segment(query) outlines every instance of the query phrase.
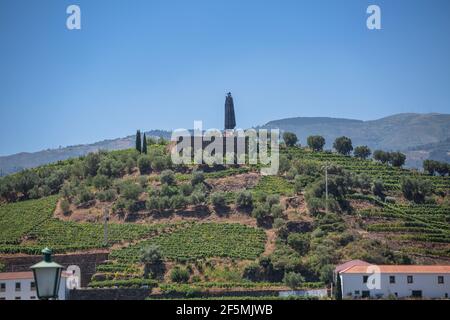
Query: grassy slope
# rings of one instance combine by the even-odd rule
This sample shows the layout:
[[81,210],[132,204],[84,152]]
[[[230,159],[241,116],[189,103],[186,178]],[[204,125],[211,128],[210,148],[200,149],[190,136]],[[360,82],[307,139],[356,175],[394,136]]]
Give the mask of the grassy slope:
[[[240,225],[222,224],[193,225],[175,224],[120,224],[110,223],[110,243],[122,243],[143,239],[150,239],[125,249],[113,251],[111,258],[117,260],[104,265],[99,269],[108,270],[111,274],[119,272],[132,274],[139,277],[141,267],[128,263],[123,264],[123,257],[131,257],[133,262],[137,262],[139,249],[143,244],[154,243],[161,245],[167,258],[174,260],[220,257],[254,260],[264,251],[265,234],[261,230]],[[44,246],[50,246],[58,251],[65,252],[103,247],[103,225],[94,223],[80,223],[68,221],[61,221],[52,217],[58,196],[52,196],[47,198],[0,205],[0,253],[36,253]],[[439,258],[449,258],[449,207],[444,205],[419,205],[401,204],[389,205],[377,203],[373,208],[356,212],[356,217],[362,219],[364,225],[359,229],[374,235],[382,234],[387,240],[398,243],[401,251],[412,255],[423,254]],[[430,180],[438,191],[450,191],[450,177],[431,177],[410,171],[379,164],[369,160],[363,160],[327,153],[313,153],[303,149],[294,148],[285,152],[295,159],[306,159],[320,162],[337,164],[354,173],[365,173],[373,179],[382,179],[390,190],[390,195],[398,196],[400,178],[407,176],[417,176]],[[285,196],[294,196],[293,183],[282,177],[262,177],[260,181],[252,190],[253,194],[279,194]],[[208,179],[217,179],[229,175],[244,173],[252,168],[248,168],[207,174]],[[177,174],[177,181],[186,183],[190,178],[190,174]],[[70,160],[54,166],[56,167],[70,163]],[[367,197],[362,200],[371,203],[371,198]],[[430,242],[436,243],[437,247],[429,246]],[[356,218],[350,217],[352,225]],[[291,250],[277,247],[280,250]],[[350,246],[344,250],[350,251]]]

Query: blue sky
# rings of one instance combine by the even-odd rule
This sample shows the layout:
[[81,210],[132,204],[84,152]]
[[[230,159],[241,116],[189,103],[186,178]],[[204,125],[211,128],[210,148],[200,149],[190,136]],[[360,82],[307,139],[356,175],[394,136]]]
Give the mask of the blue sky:
[[[132,134],[137,130],[191,128],[194,120],[203,120],[206,128],[223,127],[223,106],[226,92],[231,91],[235,99],[238,126],[244,128],[282,118],[296,116],[328,116],[369,120],[401,112],[450,113],[450,0],[389,1],[341,0],[225,0],[151,0],[147,1],[93,0],[86,1],[42,0],[38,1],[0,0],[0,155],[85,143]],[[382,30],[372,32],[366,28],[366,9],[369,4],[378,4],[382,11]],[[71,4],[80,5],[82,15],[82,30],[72,31],[66,29],[66,7]]]

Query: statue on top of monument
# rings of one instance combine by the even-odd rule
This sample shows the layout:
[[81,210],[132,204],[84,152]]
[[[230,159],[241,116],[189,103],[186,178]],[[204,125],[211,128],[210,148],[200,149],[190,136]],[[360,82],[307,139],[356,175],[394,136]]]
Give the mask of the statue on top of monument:
[[231,95],[231,92],[229,92],[226,97],[225,104],[225,130],[231,130],[235,128],[236,126],[235,114],[234,107],[233,99]]

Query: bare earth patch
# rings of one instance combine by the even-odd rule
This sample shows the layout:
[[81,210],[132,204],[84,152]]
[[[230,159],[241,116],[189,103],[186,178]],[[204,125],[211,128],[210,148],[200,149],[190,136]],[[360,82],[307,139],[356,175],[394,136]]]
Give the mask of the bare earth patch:
[[259,174],[255,173],[246,173],[244,174],[240,174],[222,178],[214,179],[207,179],[207,183],[212,187],[214,191],[230,192],[235,191],[251,188],[257,184],[259,180]]

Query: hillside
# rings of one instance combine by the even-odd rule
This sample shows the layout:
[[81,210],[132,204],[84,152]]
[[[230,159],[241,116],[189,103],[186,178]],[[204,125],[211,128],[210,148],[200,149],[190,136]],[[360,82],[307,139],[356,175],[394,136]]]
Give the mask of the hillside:
[[[0,256],[16,254],[37,254],[44,245],[60,253],[87,251],[103,248],[110,252],[108,260],[98,266],[90,287],[138,287],[144,285],[153,287],[151,297],[184,297],[207,296],[213,291],[217,295],[230,290],[244,291],[251,295],[254,290],[267,291],[268,296],[277,290],[288,289],[284,276],[292,272],[303,277],[301,288],[323,288],[330,283],[334,265],[350,259],[363,259],[373,263],[387,264],[418,263],[434,264],[450,262],[450,177],[431,176],[367,160],[326,152],[316,152],[296,147],[282,148],[280,175],[261,177],[258,166],[176,166],[171,163],[166,144],[150,144],[148,155],[141,155],[134,150],[103,152],[44,166],[0,179]],[[324,163],[329,164],[329,213],[325,210]],[[103,216],[105,207],[109,210],[108,243],[103,240]],[[404,192],[405,185],[419,183],[420,194]]]
[[[375,149],[402,151],[407,155],[406,167],[417,168],[422,168],[422,160],[429,159],[440,161],[449,161],[450,148],[448,143],[445,143],[445,139],[450,139],[450,115],[440,114],[400,114],[373,121],[367,121],[321,117],[312,118],[300,117],[271,121],[262,127],[275,128],[296,133],[299,137],[301,143],[305,144],[307,136],[316,134],[324,136],[327,142],[326,147],[330,149],[335,138],[344,135],[350,137],[355,145],[367,145],[374,150]],[[100,150],[122,150],[134,146],[134,135],[128,137],[102,141],[96,143],[65,147],[58,149],[51,149],[33,153],[21,153],[13,155],[0,157],[0,176],[16,172],[26,168],[31,168],[41,165],[84,155]],[[148,137],[162,137],[166,139],[170,137],[170,131],[152,130],[146,133]]]
[[441,141],[418,146],[410,148],[404,152],[407,155],[408,161],[411,167],[420,167],[424,159],[430,159],[438,161],[450,163],[450,137],[445,140]]
[[[443,160],[441,156],[421,149],[416,149],[415,153],[406,150],[419,146],[436,143],[450,138],[450,115],[442,114],[422,114],[406,113],[391,116],[377,120],[369,121],[364,121],[344,119],[324,118],[293,118],[271,121],[264,125],[265,128],[278,128],[282,130],[296,133],[302,144],[306,144],[306,138],[311,135],[322,135],[327,141],[326,147],[332,149],[332,143],[338,136],[346,136],[352,139],[354,146],[359,145],[368,145],[372,150],[376,149],[380,149],[388,151],[406,151],[407,157],[407,166],[411,167],[420,168],[423,160],[429,158],[435,160]],[[440,152],[450,152],[447,144],[443,144],[439,146],[443,148]],[[417,153],[423,150],[422,157],[417,162]]]
[[[106,140],[90,144],[82,144],[73,146],[63,147],[56,149],[49,149],[37,152],[30,153],[24,152],[8,156],[0,156],[0,176],[10,174],[24,169],[37,167],[38,166],[84,155],[101,150],[105,150],[109,151],[114,150],[121,150],[133,147],[135,139],[134,135],[128,137]],[[145,133],[149,137],[153,137],[157,138],[162,137],[166,139],[170,137],[170,132],[158,130],[152,130]]]

